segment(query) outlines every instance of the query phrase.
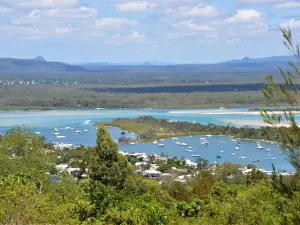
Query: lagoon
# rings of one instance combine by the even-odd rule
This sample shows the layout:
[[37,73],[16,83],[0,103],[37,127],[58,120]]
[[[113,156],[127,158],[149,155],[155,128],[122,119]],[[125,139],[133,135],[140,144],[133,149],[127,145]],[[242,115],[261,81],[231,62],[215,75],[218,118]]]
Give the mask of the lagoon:
[[[41,111],[37,110],[29,111],[16,110],[6,111],[0,111],[0,132],[4,133],[13,126],[25,126],[35,132],[40,132],[40,135],[45,136],[47,141],[78,145],[82,144],[86,146],[94,146],[96,142],[96,128],[93,124],[97,122],[106,122],[116,118],[136,118],[140,116],[152,116],[156,118],[161,118],[178,121],[185,121],[204,124],[211,123],[223,125],[229,124],[237,126],[259,126],[262,120],[259,114],[249,114],[247,108],[227,109],[226,114],[214,113],[212,112],[218,112],[218,109],[209,109],[211,113],[207,113],[207,110],[198,109],[185,110],[179,109],[137,109],[101,110],[59,110]],[[151,143],[132,145],[120,145],[120,151],[145,152],[151,154],[164,152],[170,156],[185,157],[195,161],[191,154],[200,154],[202,157],[215,162],[217,154],[223,157],[218,162],[223,162],[227,160],[245,165],[252,163],[252,159],[259,159],[258,167],[268,170],[272,170],[272,163],[276,164],[276,169],[280,170],[293,171],[293,169],[284,156],[279,154],[279,147],[268,143],[263,143],[264,150],[257,150],[254,141],[244,141],[239,152],[235,152],[231,138],[225,137],[210,137],[210,142],[209,146],[204,146],[200,145],[199,136],[194,137],[181,137],[182,141],[187,143],[195,149],[193,153],[187,152],[180,146],[176,145],[172,139],[163,141],[165,148],[158,148]],[[120,136],[121,131],[113,128],[108,128],[114,140],[117,140]],[[58,139],[53,134],[54,127],[58,129],[61,136],[65,136],[65,138]],[[75,137],[74,130],[81,130],[80,134]],[[268,155],[270,154],[277,159],[272,161]],[[237,155],[234,157],[230,156],[233,151]],[[248,158],[243,160],[238,157],[244,156]],[[221,144],[222,140],[228,144]],[[266,149],[270,149],[270,153],[266,152]],[[180,111],[185,113],[173,113]],[[192,112],[197,110],[197,114]]]

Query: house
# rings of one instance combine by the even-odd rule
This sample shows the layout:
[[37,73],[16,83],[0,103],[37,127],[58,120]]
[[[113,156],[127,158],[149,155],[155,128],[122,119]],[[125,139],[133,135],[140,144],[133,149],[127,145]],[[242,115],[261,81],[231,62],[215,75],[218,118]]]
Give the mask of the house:
[[151,179],[157,179],[161,173],[160,171],[154,170],[147,170],[142,173],[144,177],[147,177]]

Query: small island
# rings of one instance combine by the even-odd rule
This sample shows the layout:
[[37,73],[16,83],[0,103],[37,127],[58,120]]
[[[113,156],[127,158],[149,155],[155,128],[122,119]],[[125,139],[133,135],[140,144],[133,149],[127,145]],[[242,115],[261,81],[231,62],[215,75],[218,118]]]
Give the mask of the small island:
[[[228,125],[217,125],[210,123],[206,125],[198,123],[191,123],[187,122],[175,121],[164,119],[157,119],[153,117],[149,116],[142,116],[135,119],[115,119],[102,125],[108,126],[120,128],[120,129],[135,133],[137,136],[136,140],[124,136],[119,139],[119,143],[140,142],[151,142],[151,141],[169,138],[181,136],[208,135],[219,135],[230,136],[234,138],[240,139],[273,141],[274,143],[280,139],[280,135],[277,128],[269,127],[251,128],[253,127],[242,127],[240,128]],[[284,127],[281,129],[289,129]]]

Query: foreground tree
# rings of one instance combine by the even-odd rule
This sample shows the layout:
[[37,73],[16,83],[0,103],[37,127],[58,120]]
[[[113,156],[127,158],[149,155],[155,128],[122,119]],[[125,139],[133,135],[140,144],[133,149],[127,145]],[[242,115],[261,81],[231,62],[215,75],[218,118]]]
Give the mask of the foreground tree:
[[88,167],[90,177],[94,180],[97,180],[108,186],[113,186],[119,188],[123,187],[127,177],[130,173],[130,168],[129,170],[127,158],[122,155],[118,154],[118,148],[117,144],[113,141],[108,132],[103,126],[99,126],[97,134],[97,144],[95,148],[94,155],[90,160],[89,165],[89,169]]
[[281,84],[274,80],[273,75],[269,75],[265,78],[267,82],[263,91],[267,106],[272,107],[261,111],[261,113],[265,122],[272,126],[279,127],[278,129],[280,133],[281,141],[283,145],[283,150],[288,156],[291,163],[292,163],[298,172],[300,168],[300,129],[295,118],[294,111],[299,104],[300,97],[297,88],[299,83],[300,69],[300,49],[299,44],[295,43],[293,39],[292,34],[289,28],[280,28],[284,39],[283,43],[294,57],[294,61],[289,61],[290,70],[285,71],[281,68],[279,68],[284,84]]

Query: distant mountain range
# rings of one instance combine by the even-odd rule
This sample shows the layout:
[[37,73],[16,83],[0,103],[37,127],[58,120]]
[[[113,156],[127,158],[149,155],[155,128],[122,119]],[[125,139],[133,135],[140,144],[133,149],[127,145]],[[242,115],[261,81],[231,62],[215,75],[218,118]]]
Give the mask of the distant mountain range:
[[289,61],[293,61],[295,58],[292,56],[271,56],[273,57],[256,58],[252,59],[248,57],[242,58],[244,59],[237,60],[233,60],[225,61],[218,64],[242,64],[249,63],[247,64],[256,63],[280,63],[284,62],[285,63]]
[[15,72],[68,72],[82,72],[86,71],[86,69],[80,66],[74,65],[70,65],[65,63],[57,62],[49,62],[45,60],[42,56],[39,56],[33,59],[25,59],[5,58],[1,58],[0,61],[0,71]]
[[257,70],[266,71],[275,69],[279,66],[286,68],[287,62],[294,59],[290,56],[278,56],[252,59],[247,57],[239,60],[231,60],[213,64],[199,64],[195,62],[190,64],[177,64],[155,61],[151,61],[139,63],[138,62],[130,63],[110,63],[106,62],[92,63],[87,63],[79,65],[74,65],[58,62],[50,62],[45,60],[41,55],[33,59],[25,59],[3,58],[0,59],[0,72],[96,72],[121,72],[131,70],[128,68],[140,68],[144,71],[153,71],[155,66],[155,71],[171,71],[186,72],[184,71],[202,72],[213,71],[217,73],[222,71],[223,72],[246,71]]

